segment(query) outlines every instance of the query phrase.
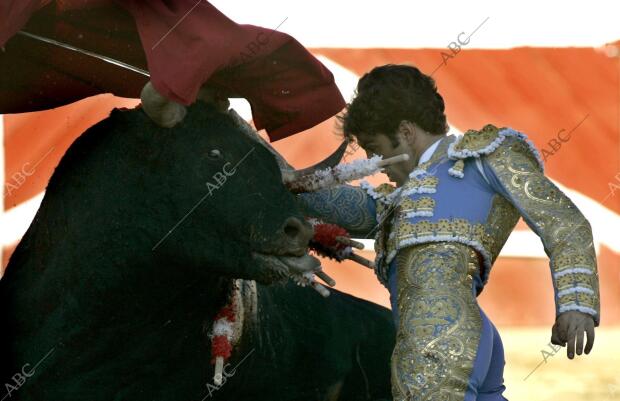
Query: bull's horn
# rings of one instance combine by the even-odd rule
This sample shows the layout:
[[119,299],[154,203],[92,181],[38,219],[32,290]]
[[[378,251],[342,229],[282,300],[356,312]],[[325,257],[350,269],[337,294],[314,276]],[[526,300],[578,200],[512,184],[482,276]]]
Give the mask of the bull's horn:
[[283,156],[279,153],[263,138],[259,135],[253,127],[249,124],[233,109],[229,109],[228,112],[236,121],[246,134],[266,148],[275,156],[282,173],[283,181],[286,184],[292,183],[299,179],[300,177],[311,174],[318,169],[324,169],[328,167],[333,167],[338,164],[344,155],[348,145],[348,139],[345,139],[342,143],[332,154],[322,161],[310,167],[305,168],[301,170],[296,170],[285,160]]
[[154,87],[150,81],[148,81],[143,88],[141,92],[141,101],[143,110],[157,125],[168,128],[174,127],[177,124],[183,120],[187,112],[186,106],[168,99],[159,93]]
[[283,182],[286,184],[291,184],[303,177],[311,174],[318,170],[326,169],[329,167],[333,168],[338,164],[343,157],[349,143],[348,139],[345,139],[333,153],[325,159],[315,165],[299,170],[287,170],[283,171]]

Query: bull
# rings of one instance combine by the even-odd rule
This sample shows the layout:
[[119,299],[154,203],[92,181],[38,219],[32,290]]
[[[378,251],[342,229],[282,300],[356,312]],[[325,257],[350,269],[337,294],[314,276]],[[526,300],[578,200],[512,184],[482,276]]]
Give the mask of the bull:
[[[155,125],[142,109],[114,109],[109,117],[88,129],[68,149],[50,179],[39,211],[11,258],[0,284],[1,376],[6,399],[15,400],[316,400],[373,400],[390,398],[389,361],[395,334],[389,310],[335,290],[328,299],[285,280],[290,272],[308,269],[307,245],[312,233],[292,195],[283,184],[283,173],[272,151],[244,133],[235,118],[200,101],[189,107],[185,120],[169,130]],[[248,291],[251,282],[244,283],[246,317],[241,336],[225,368],[226,382],[214,386],[210,342],[205,332],[213,323],[213,317],[226,301],[232,280],[256,280],[254,291]]]

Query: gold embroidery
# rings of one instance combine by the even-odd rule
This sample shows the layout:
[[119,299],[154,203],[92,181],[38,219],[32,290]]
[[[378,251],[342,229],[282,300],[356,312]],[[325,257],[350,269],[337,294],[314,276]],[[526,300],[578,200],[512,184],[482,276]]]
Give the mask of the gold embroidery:
[[[485,228],[486,232],[482,239],[482,244],[489,254],[491,259],[488,265],[492,266],[506,242],[510,234],[516,225],[520,217],[518,210],[507,200],[499,194],[493,194],[492,203],[485,224]],[[482,276],[485,284],[488,277],[488,271]]]
[[[426,169],[446,156],[447,147],[457,138],[453,136],[442,138],[441,142],[429,160],[418,165],[415,170],[423,173],[424,179],[414,178],[417,180],[415,186],[406,182],[404,186],[400,188],[401,192],[396,197],[386,204],[382,199],[376,203],[377,209],[378,230],[375,236],[375,250],[376,254],[375,263],[375,272],[380,282],[387,287],[387,274],[389,263],[394,256],[397,249],[395,235],[391,227],[398,223],[400,213],[393,212],[402,210],[401,201],[410,197],[402,195],[405,191],[414,189],[418,191],[424,186],[424,191],[434,190],[438,183],[438,179],[430,175],[426,175]],[[394,195],[395,187],[386,183],[376,187],[375,191]]]
[[577,267],[589,267],[592,263],[591,255],[579,254],[563,254],[556,257],[555,263],[557,272],[560,272],[566,269]]
[[393,400],[398,401],[410,400],[429,401],[463,401],[472,370],[480,338],[482,323],[478,305],[472,292],[472,274],[477,267],[475,254],[466,244],[444,243],[419,244],[399,251],[397,263],[398,297],[398,309],[400,318],[395,347],[391,358]]
[[374,188],[374,191],[383,195],[388,195],[392,193],[396,188],[392,185],[388,183],[383,183]]
[[414,211],[417,209],[417,200],[407,197],[405,197],[400,203],[400,212],[402,213],[406,213]]
[[576,292],[568,294],[559,297],[559,304],[568,306],[569,305],[578,305],[592,308],[594,309],[597,305],[597,297],[592,294],[587,293],[583,292]]
[[458,158],[451,168],[449,173],[454,176],[456,176],[460,178],[463,178],[464,174],[463,172],[464,168],[464,161],[463,159],[459,159]]
[[431,211],[434,209],[435,205],[435,201],[434,199],[429,197],[423,196],[424,197],[420,197],[417,201],[417,207],[416,211]]
[[[390,216],[392,205],[384,203],[382,199],[376,203],[377,219],[379,226],[375,235],[375,240],[374,247],[376,256],[375,259],[375,273],[381,282],[387,287],[387,263],[384,262],[385,258],[385,251],[386,247],[392,249],[393,238],[386,238],[390,231],[392,216]],[[391,185],[386,183],[378,186],[374,190],[388,195],[397,189]]]
[[419,213],[421,212],[430,213],[434,210],[435,204],[435,200],[427,196],[424,196],[417,199],[413,199],[409,197],[404,197],[397,207],[398,212],[403,216],[406,216],[411,213]]
[[409,239],[431,236],[444,236],[465,238],[471,240],[475,240],[482,242],[484,232],[484,228],[482,224],[478,223],[473,224],[465,219],[454,218],[456,219],[440,219],[435,222],[424,220],[414,223],[404,220],[399,222],[398,230],[396,235],[399,242],[405,241]]
[[[569,198],[544,175],[536,159],[525,142],[513,137],[507,137],[502,145],[494,152],[485,157],[500,182],[511,195],[529,224],[540,237],[550,257],[550,266],[555,287],[559,290],[571,288],[575,289],[559,297],[556,296],[556,316],[562,310],[579,310],[583,312],[597,313],[594,317],[597,327],[600,320],[599,280],[590,224]],[[575,268],[585,269],[589,274],[574,274],[568,279],[560,280],[558,273]],[[594,294],[585,293],[581,288],[591,289]],[[572,279],[572,284],[567,288],[566,281]]]
[[580,283],[580,287],[586,288],[593,289],[593,286],[590,282],[592,275],[583,273],[568,273],[570,274],[565,274],[559,277],[556,282],[559,291],[565,290],[574,287],[575,283]]
[[438,178],[434,176],[428,175],[421,178],[417,177],[411,177],[407,180],[403,186],[403,191],[406,193],[423,192],[434,192],[438,184]]
[[[429,242],[445,240],[459,242],[470,245],[477,245],[481,250],[481,255],[485,260],[485,269],[482,278],[485,284],[490,268],[501,250],[519,218],[518,210],[499,194],[495,194],[492,199],[492,204],[487,219],[484,223],[472,223],[462,218],[440,219],[435,222],[424,220],[412,223],[400,216],[394,228],[395,234],[387,243],[386,250],[387,255],[394,255],[397,250],[418,242]],[[387,258],[386,263],[390,262],[392,258]]]
[[499,137],[498,131],[502,130],[491,124],[487,124],[480,131],[471,129],[465,132],[458,140],[459,141],[455,143],[454,150],[458,152],[463,150],[473,152],[479,151],[487,147]]

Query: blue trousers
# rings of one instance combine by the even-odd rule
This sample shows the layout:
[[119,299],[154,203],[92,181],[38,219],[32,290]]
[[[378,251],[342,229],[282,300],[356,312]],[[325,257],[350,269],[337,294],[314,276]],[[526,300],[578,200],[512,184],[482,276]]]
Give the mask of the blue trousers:
[[473,371],[469,379],[467,393],[466,391],[465,401],[508,401],[502,394],[505,389],[503,382],[503,374],[505,362],[503,345],[499,334],[496,328],[488,318],[480,307],[480,312],[483,325]]

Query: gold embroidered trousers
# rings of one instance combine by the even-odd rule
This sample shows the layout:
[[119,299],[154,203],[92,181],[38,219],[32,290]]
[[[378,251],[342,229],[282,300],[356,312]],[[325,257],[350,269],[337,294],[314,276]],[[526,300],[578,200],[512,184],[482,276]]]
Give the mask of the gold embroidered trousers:
[[391,363],[393,401],[462,401],[472,372],[480,337],[482,323],[479,309],[473,289],[473,274],[479,267],[475,252],[468,246],[457,242],[439,242],[414,245],[400,250],[396,261],[397,265],[399,326]]

